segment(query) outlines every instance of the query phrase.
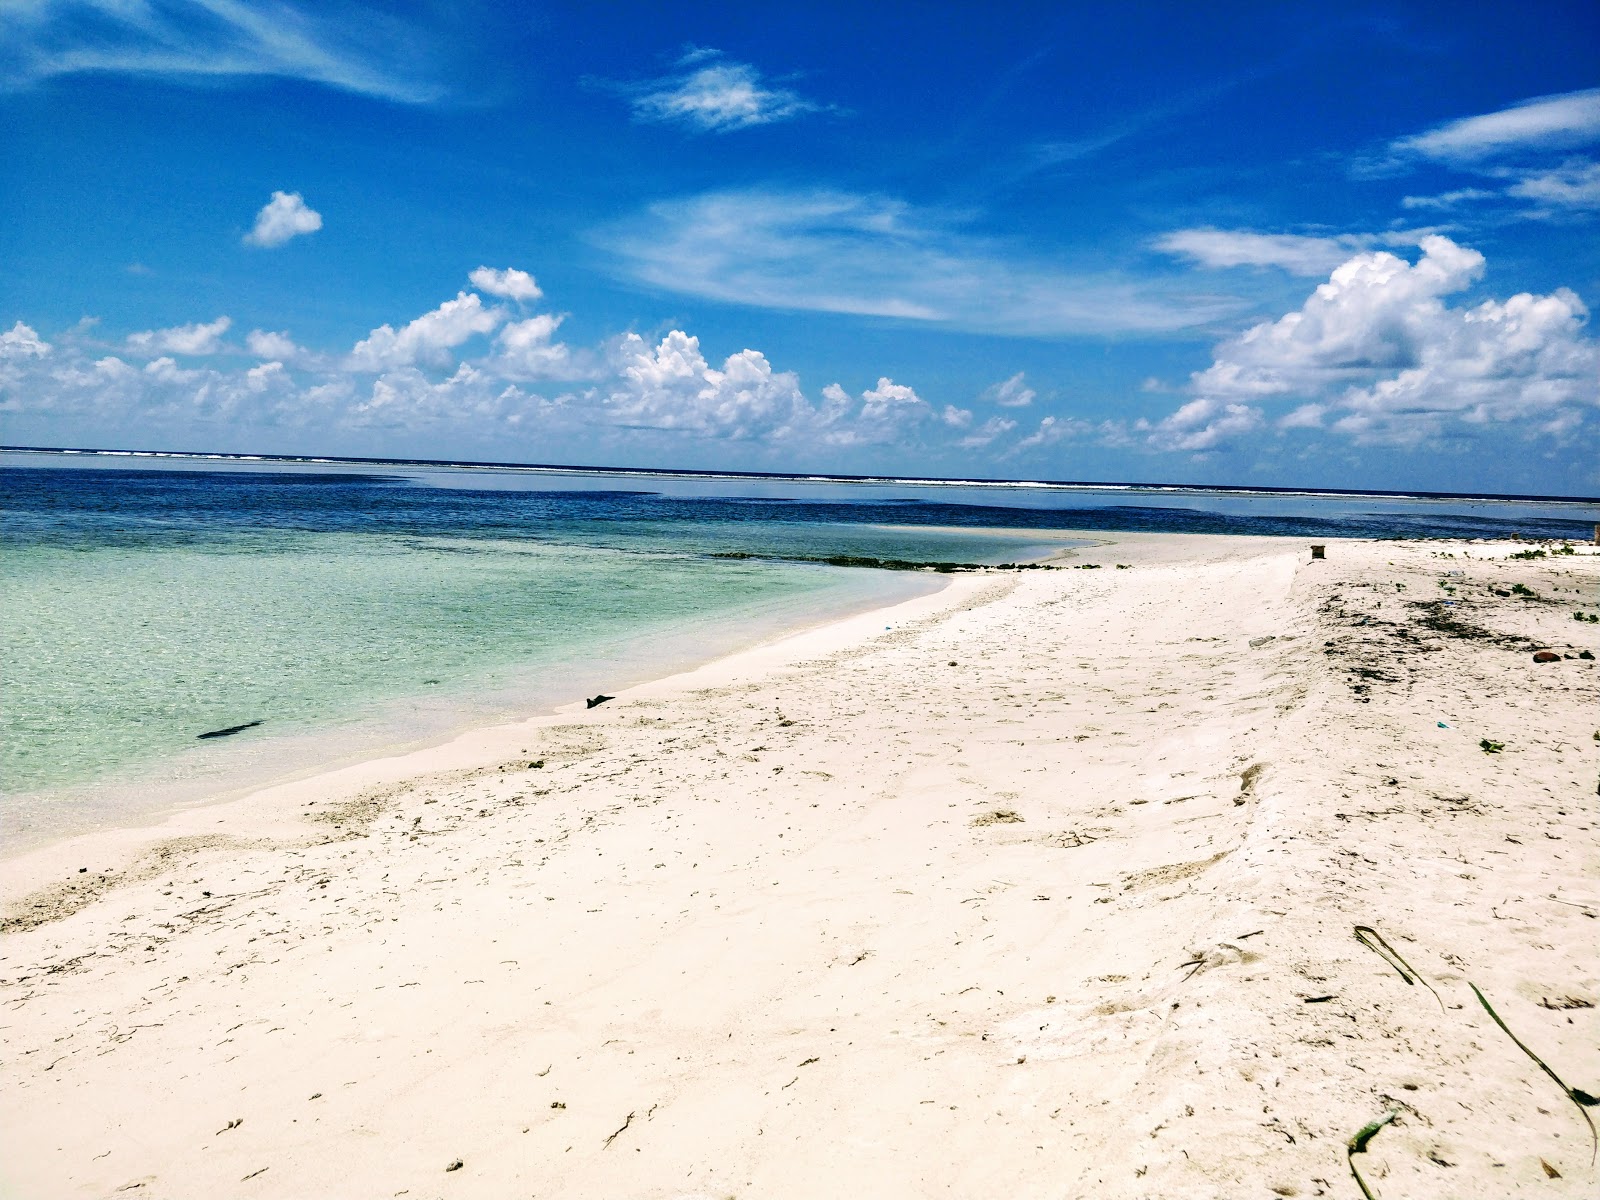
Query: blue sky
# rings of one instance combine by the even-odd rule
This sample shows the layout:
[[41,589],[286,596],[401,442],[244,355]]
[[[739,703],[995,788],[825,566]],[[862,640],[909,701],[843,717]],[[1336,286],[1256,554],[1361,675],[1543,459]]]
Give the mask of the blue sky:
[[0,435],[6,442],[691,467],[1581,494],[1600,493],[1600,351],[1588,307],[1600,303],[1600,12],[1592,4],[1284,5],[340,5],[201,0],[0,0]]

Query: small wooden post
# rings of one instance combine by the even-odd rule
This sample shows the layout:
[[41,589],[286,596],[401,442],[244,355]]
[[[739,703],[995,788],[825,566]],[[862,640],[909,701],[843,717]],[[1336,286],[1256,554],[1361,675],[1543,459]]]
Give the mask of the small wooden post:
[[1594,534],[1594,544],[1600,547],[1600,524],[1596,524]]
[[[1321,560],[1325,558],[1325,545],[1321,544],[1312,544],[1310,548],[1311,550],[1311,556],[1313,560]],[[1600,533],[1600,527],[1597,527],[1597,533]]]

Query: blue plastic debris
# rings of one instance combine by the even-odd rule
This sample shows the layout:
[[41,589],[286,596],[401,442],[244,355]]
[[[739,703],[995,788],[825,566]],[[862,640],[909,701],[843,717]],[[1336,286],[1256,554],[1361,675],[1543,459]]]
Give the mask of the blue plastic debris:
[[1437,727],[1443,729],[1448,729],[1449,727],[1447,724],[1441,721],[1442,722],[1437,722]]

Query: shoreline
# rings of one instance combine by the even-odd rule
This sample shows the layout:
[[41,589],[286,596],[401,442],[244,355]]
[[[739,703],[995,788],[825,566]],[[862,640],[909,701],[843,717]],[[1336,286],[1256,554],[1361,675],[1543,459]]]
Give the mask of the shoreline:
[[[481,681],[456,681],[450,690],[393,697],[369,707],[368,712],[302,729],[269,733],[266,745],[220,747],[224,764],[203,766],[195,762],[201,751],[193,745],[158,760],[131,765],[103,779],[0,795],[5,803],[79,805],[87,814],[57,824],[78,828],[9,830],[0,864],[57,841],[150,826],[176,814],[234,800],[371,761],[438,748],[472,732],[552,714],[577,702],[554,697],[579,691],[577,684],[538,686],[535,678],[567,668],[562,662],[510,669],[486,692]],[[611,687],[629,688],[674,675],[822,626],[885,607],[884,593],[908,591],[925,582],[931,595],[944,578],[920,575],[879,579],[877,591],[849,598],[825,594],[820,618],[790,596],[775,606],[787,611],[736,612],[736,632],[715,637],[702,632],[703,621],[679,620],[650,633],[621,636],[598,662],[593,673]],[[421,704],[433,710],[418,726],[414,711]],[[294,765],[280,768],[269,763],[287,757]],[[712,618],[726,628],[728,613]],[[354,741],[355,749],[339,749],[339,743]],[[240,775],[244,782],[225,782]]]
[[[1592,954],[1600,844],[1593,813],[1598,627],[1570,615],[1600,609],[1600,555],[1510,561],[1515,545],[1344,541],[1313,564],[1301,539],[1101,534],[1077,555],[1100,570],[958,576],[940,592],[819,628],[536,720],[183,816],[129,877],[74,898],[78,864],[57,864],[59,889],[21,897],[10,872],[0,957],[0,1051],[10,1082],[0,1101],[11,1144],[0,1179],[15,1194],[332,1195],[799,1197],[819,1194],[1150,1197],[1335,1194],[1353,1187],[1344,1148],[1355,1130],[1395,1110],[1359,1164],[1384,1194],[1589,1196],[1597,1179],[1580,1113],[1480,1008],[1471,988],[1572,1087],[1600,1091],[1600,975]],[[1354,933],[1367,926],[1399,953],[1419,988]]]
[[[148,849],[165,841],[219,833],[212,825],[222,824],[227,836],[246,838],[282,835],[282,817],[303,803],[303,796],[328,792],[345,799],[376,787],[394,786],[437,771],[468,770],[505,759],[516,739],[585,711],[582,699],[537,708],[515,718],[464,722],[436,736],[377,744],[346,759],[319,762],[263,780],[225,788],[149,810],[107,826],[46,837],[0,853],[0,911],[54,879],[70,873],[69,863],[94,860],[102,864],[94,869],[122,871]],[[925,594],[882,604],[875,597],[849,607],[845,613],[737,638],[738,648],[689,661],[665,674],[623,678],[617,696],[631,698],[653,690],[708,686],[732,674],[818,648],[834,648],[836,638],[868,637],[880,622],[914,619],[929,615],[924,606],[959,588],[958,581],[993,579],[987,572],[968,575],[929,575]],[[1047,558],[1066,556],[1074,547],[1066,547]]]

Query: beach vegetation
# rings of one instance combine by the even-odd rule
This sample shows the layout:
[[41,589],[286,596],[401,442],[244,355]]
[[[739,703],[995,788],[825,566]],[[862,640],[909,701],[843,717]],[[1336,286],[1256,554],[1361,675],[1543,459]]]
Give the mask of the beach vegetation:
[[1480,740],[1480,748],[1484,753],[1495,754],[1502,752],[1504,748],[1504,743],[1485,738]]

